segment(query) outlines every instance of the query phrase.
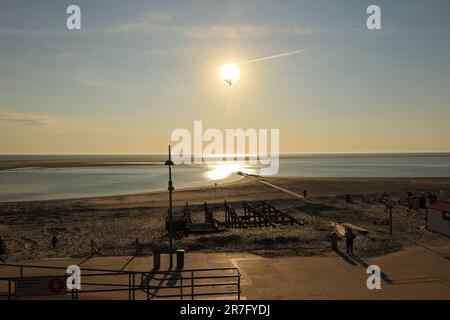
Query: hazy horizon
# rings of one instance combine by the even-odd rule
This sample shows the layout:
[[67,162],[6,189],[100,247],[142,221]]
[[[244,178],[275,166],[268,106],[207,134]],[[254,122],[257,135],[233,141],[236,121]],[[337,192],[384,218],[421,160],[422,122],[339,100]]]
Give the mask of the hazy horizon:
[[[360,155],[379,155],[383,156],[392,155],[415,155],[419,156],[424,155],[449,155],[450,152],[444,151],[438,151],[434,152],[337,152],[333,153],[329,152],[317,153],[312,152],[310,153],[280,153],[280,157],[287,156],[300,156],[329,155],[333,156],[346,155],[351,155],[355,156]],[[0,153],[0,157],[3,156],[167,156],[167,153],[71,153],[73,154],[67,153],[15,153]],[[202,155],[205,157],[226,157],[226,155],[216,155]],[[235,156],[250,156],[247,154],[243,155],[233,154]]]

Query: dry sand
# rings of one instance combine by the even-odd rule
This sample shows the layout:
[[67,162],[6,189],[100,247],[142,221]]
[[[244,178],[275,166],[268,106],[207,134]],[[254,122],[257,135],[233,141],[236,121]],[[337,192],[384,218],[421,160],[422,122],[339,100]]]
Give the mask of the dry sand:
[[[264,179],[282,187],[300,193],[306,188],[308,192],[308,201],[302,200],[252,180],[245,178],[234,183],[219,185],[216,191],[212,188],[176,190],[174,194],[175,212],[180,212],[186,201],[192,206],[194,219],[202,220],[201,204],[207,200],[219,220],[223,220],[223,200],[227,201],[237,208],[243,200],[255,203],[265,200],[305,223],[305,226],[283,226],[264,228],[231,229],[218,233],[202,235],[190,235],[175,240],[175,247],[189,251],[214,252],[249,252],[266,256],[317,256],[330,254],[330,235],[333,230],[331,222],[349,222],[370,230],[369,235],[358,235],[355,244],[355,253],[361,257],[376,256],[399,250],[404,247],[415,245],[448,245],[450,241],[448,237],[428,232],[422,228],[425,224],[425,210],[411,210],[404,206],[399,206],[394,210],[393,237],[389,236],[389,226],[378,224],[389,216],[383,203],[363,203],[361,196],[379,198],[384,191],[395,198],[405,197],[407,191],[415,193],[430,191],[438,193],[440,189],[450,189],[450,178],[392,179],[271,178]],[[0,233],[6,242],[9,261],[58,257],[84,257],[90,253],[90,240],[94,238],[104,255],[128,255],[133,253],[133,243],[137,237],[144,246],[144,254],[150,254],[153,248],[167,248],[168,243],[164,227],[168,195],[166,191],[145,194],[79,199],[0,204]],[[56,252],[50,250],[50,243],[53,233],[57,234],[60,243]],[[346,193],[353,195],[356,203],[350,204],[343,201]],[[340,241],[339,245],[342,249],[345,245]]]

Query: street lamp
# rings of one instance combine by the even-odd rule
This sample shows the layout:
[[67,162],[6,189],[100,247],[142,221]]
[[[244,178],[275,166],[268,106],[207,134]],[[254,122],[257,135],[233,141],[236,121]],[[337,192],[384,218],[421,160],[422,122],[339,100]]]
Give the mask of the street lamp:
[[171,161],[171,147],[169,144],[169,160],[166,161],[165,164],[169,169],[169,179],[168,183],[169,199],[169,231],[169,269],[172,269],[173,265],[173,254],[172,223],[172,192],[174,189],[172,181],[171,172],[171,166],[175,164]]

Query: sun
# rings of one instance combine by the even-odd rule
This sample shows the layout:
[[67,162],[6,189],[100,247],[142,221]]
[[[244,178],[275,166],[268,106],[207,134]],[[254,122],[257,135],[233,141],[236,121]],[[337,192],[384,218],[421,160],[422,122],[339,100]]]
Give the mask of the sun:
[[240,72],[238,67],[234,64],[227,64],[222,66],[219,73],[221,80],[222,80],[229,84],[230,86],[234,84],[239,80],[240,76]]

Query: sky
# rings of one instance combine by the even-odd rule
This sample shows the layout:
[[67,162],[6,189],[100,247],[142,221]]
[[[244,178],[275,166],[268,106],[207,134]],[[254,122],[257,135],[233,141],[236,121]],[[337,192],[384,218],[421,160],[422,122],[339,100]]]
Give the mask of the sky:
[[[445,0],[421,1],[355,1],[292,0],[214,1],[207,0],[159,1],[116,0],[62,1],[44,1],[0,0],[0,154],[72,154],[83,153],[132,154],[165,152],[173,129],[182,128],[192,130],[194,120],[201,120],[205,128],[279,129],[281,153],[450,152],[450,17],[450,2]],[[224,63],[245,61],[306,48],[299,54],[240,65],[240,81],[231,87],[218,78],[219,69]],[[75,3],[81,7],[81,30],[67,30],[66,7]],[[367,30],[367,8],[372,3],[381,7],[382,30]]]

